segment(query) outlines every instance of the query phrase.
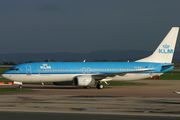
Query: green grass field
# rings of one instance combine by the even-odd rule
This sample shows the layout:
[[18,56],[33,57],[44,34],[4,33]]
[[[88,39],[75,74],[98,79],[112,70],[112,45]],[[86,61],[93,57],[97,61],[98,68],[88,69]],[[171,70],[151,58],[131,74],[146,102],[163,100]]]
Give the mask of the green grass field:
[[4,72],[10,69],[7,67],[0,67],[0,75]]
[[174,72],[169,72],[165,73],[159,77],[161,81],[162,80],[180,80],[180,73]]
[[[102,83],[104,86],[117,86],[130,85],[141,85],[145,83],[130,82],[108,82],[108,84]],[[95,84],[95,86],[96,86],[96,85]]]
[[32,91],[34,90],[23,89],[9,88],[0,88],[0,93],[14,92],[23,92]]

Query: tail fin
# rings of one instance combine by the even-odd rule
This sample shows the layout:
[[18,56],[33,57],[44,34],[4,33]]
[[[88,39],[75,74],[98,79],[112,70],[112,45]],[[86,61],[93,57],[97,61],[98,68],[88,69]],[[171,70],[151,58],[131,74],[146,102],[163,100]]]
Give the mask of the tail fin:
[[151,56],[135,61],[136,62],[154,62],[158,63],[156,62],[161,63],[171,63],[172,61],[173,56],[175,48],[177,38],[179,29],[179,27],[172,27],[172,28],[161,43]]

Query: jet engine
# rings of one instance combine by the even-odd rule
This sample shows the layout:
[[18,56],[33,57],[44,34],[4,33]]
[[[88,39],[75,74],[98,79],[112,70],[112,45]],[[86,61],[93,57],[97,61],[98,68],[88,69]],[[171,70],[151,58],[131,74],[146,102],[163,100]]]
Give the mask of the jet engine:
[[88,86],[93,86],[95,83],[95,79],[91,76],[86,75],[88,76],[83,75],[85,76],[78,76],[74,78],[74,85],[79,86],[85,86],[83,87]]

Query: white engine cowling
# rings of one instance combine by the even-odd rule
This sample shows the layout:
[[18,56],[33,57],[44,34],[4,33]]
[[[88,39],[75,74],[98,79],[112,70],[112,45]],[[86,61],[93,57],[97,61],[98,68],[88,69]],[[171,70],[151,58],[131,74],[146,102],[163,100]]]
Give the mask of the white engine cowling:
[[74,78],[74,85],[79,86],[93,86],[95,83],[95,79],[91,76],[86,75],[88,76],[83,75],[85,76],[78,76]]

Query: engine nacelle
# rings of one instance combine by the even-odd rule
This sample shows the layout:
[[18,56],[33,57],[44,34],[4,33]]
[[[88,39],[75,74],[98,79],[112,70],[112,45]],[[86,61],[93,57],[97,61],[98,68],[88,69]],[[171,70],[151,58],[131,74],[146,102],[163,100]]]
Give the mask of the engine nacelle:
[[78,76],[74,78],[74,85],[79,86],[93,86],[95,83],[95,79],[91,76],[86,75],[88,76],[83,75],[85,76]]

